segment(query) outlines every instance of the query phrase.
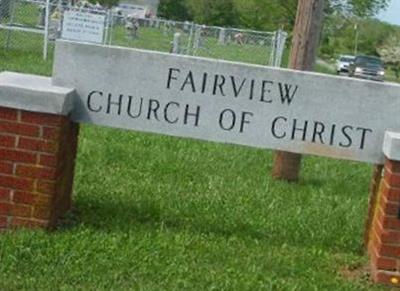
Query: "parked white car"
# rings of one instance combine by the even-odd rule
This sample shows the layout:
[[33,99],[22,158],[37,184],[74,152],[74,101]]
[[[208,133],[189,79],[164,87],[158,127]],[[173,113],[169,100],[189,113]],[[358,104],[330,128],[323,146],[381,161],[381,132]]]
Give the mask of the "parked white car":
[[336,68],[337,74],[339,74],[343,72],[346,73],[348,73],[350,64],[355,61],[355,57],[350,55],[340,55],[336,62]]

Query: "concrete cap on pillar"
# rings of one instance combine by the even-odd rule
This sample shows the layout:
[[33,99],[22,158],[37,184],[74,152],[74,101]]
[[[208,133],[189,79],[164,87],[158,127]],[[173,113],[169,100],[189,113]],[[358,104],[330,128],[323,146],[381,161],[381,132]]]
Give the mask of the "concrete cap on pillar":
[[29,111],[62,115],[67,115],[72,111],[73,105],[73,101],[76,95],[75,89],[66,88],[55,86],[51,84],[51,78],[47,77],[25,74],[9,72],[0,72],[0,106]]
[[389,160],[400,161],[400,134],[399,132],[395,132],[387,131],[385,134],[383,148],[383,152],[384,154]]

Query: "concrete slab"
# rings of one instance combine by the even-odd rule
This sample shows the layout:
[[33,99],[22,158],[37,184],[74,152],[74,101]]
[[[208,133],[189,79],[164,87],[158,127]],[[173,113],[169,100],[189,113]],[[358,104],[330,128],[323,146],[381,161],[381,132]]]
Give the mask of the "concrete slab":
[[398,132],[390,132],[390,131],[385,133],[384,141],[383,150],[384,155],[389,159],[395,161],[400,161],[400,133]]
[[74,121],[196,139],[323,156],[381,164],[384,159],[382,148],[385,131],[400,132],[400,85],[306,72],[209,59],[118,47],[109,47],[62,41],[57,41],[52,81],[54,85],[75,88],[78,95],[71,117]]
[[76,95],[75,89],[66,88],[52,85],[51,82],[51,78],[26,74],[10,72],[0,72],[0,106],[36,112],[50,113],[51,114],[68,115],[72,110],[73,104],[73,100]]

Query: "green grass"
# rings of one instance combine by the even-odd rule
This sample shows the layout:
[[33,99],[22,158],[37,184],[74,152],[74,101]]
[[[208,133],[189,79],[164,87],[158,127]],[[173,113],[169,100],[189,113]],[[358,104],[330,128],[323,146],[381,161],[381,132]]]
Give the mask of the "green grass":
[[111,289],[120,290],[384,290],[369,284],[363,277],[350,281],[341,275],[341,270],[357,268],[366,262],[361,249],[363,226],[366,214],[370,165],[312,157],[305,158],[300,184],[290,184],[272,180],[269,175],[272,163],[272,154],[268,151],[102,128],[93,126],[82,126],[74,189],[75,206],[60,229],[52,233],[37,231],[21,231],[5,234],[0,237],[0,290],[107,290]]
[[385,80],[389,81],[390,82],[395,82],[400,83],[400,78],[398,78],[395,76],[395,72],[389,68],[386,68],[385,71]]
[[[50,41],[49,50],[49,60],[44,62],[42,58],[43,42],[43,35],[21,32],[0,30],[0,58],[3,60],[0,63],[0,70],[8,70],[46,75],[51,75],[52,58],[54,45]],[[270,52],[268,47],[259,45],[251,44],[242,45],[231,43],[228,45],[220,45],[215,38],[204,38],[201,47],[195,51],[195,56],[217,58],[232,61],[237,61],[255,64],[266,65],[269,61]],[[111,31],[112,37],[111,41],[112,45],[167,52],[171,52],[173,35],[171,32],[149,27],[141,27],[138,32],[138,37],[133,38],[127,30],[121,25],[115,25]],[[29,14],[18,17],[20,23],[35,25],[33,19],[38,18],[38,11],[31,9]],[[187,45],[189,41],[187,34],[182,33],[181,42],[181,47],[187,51]],[[32,13],[36,17],[31,17]],[[283,63],[288,63],[285,59]]]
[[172,45],[173,34],[169,33],[164,35],[163,32],[156,28],[149,28],[143,27],[138,30],[137,38],[132,38],[129,31],[128,31],[122,26],[114,26],[112,33],[113,36],[112,40],[112,44],[117,46],[130,47],[141,49],[155,50],[165,52],[170,52]]
[[320,64],[316,63],[318,64],[315,64],[315,71],[321,73],[333,75],[336,75],[336,73],[335,69],[333,69],[327,66]]
[[[51,76],[52,64],[53,44],[49,44],[49,58],[45,61],[43,60],[42,45],[43,35],[14,31],[8,32],[0,29],[0,71],[10,71],[30,73],[33,74],[46,75]],[[8,43],[8,49],[6,48]]]
[[[54,233],[22,230],[0,235],[0,290],[306,290],[385,290],[384,286],[372,286],[362,268],[368,262],[361,248],[371,170],[371,165],[308,156],[304,160],[300,184],[289,184],[271,179],[272,155],[270,151],[139,133],[85,125],[81,129],[74,188],[74,207]],[[41,61],[40,49],[36,53],[14,50],[0,51],[0,70],[10,70],[47,75],[51,75],[51,61]],[[132,41],[138,47],[169,51],[170,43],[156,41],[160,33],[149,29],[146,33],[154,40],[143,44],[142,37],[133,41],[125,38],[123,29],[117,33],[120,46]],[[353,269],[357,275],[346,277]],[[233,49],[226,55],[235,56]]]

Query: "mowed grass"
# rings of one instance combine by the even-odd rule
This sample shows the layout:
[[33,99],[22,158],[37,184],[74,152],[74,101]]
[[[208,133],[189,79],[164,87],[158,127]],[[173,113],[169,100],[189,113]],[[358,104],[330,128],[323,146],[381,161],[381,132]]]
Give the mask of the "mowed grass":
[[[0,290],[329,290],[385,290],[384,287],[372,285],[368,280],[364,267],[368,261],[362,250],[362,239],[367,210],[371,165],[314,157],[304,158],[300,183],[294,184],[273,180],[270,176],[273,161],[271,151],[161,136],[86,125],[82,125],[80,135],[74,187],[74,207],[55,232],[21,230],[0,234]],[[47,75],[51,74],[51,61],[41,62],[40,55],[13,50],[0,53],[0,71],[5,69]]]
[[132,132],[92,126],[82,126],[75,178],[74,197],[74,209],[65,219],[61,228],[51,233],[39,231],[21,231],[4,234],[0,236],[0,289],[11,290],[29,289],[34,290],[240,290],[381,290],[380,287],[370,285],[364,276],[349,279],[342,275],[347,270],[357,269],[367,263],[361,248],[364,221],[366,216],[370,165],[312,157],[305,158],[300,184],[291,184],[272,180],[269,175],[272,165],[272,155],[269,151]]

